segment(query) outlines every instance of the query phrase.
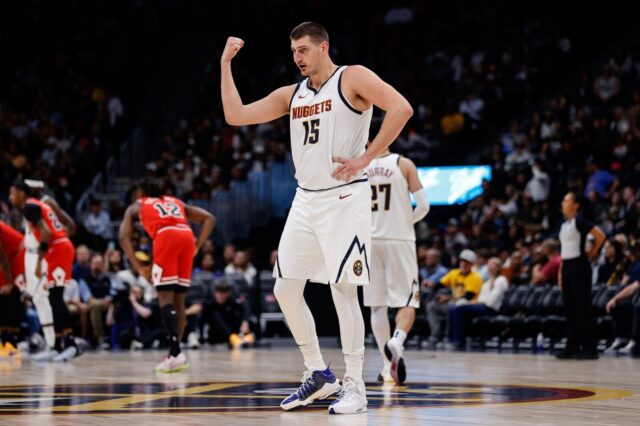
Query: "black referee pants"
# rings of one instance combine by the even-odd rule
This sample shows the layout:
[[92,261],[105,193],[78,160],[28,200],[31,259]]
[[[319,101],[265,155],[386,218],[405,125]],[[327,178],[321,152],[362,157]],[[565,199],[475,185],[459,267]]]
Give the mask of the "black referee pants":
[[567,350],[575,352],[580,350],[587,351],[596,351],[595,325],[592,310],[591,275],[592,273],[590,265],[586,259],[574,259],[570,260],[563,260],[562,273],[562,289],[564,308],[566,317],[567,335]]

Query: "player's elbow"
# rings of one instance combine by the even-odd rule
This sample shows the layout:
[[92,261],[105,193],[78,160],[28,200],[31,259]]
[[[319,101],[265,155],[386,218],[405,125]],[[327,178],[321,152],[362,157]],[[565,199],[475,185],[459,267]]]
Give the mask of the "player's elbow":
[[224,117],[225,115],[225,120],[228,125],[235,126],[240,126],[245,124],[241,119],[240,115],[237,113],[230,112],[225,110]]
[[400,108],[400,112],[405,119],[408,120],[413,116],[414,112],[414,111],[412,107],[409,102],[405,99],[402,104]]

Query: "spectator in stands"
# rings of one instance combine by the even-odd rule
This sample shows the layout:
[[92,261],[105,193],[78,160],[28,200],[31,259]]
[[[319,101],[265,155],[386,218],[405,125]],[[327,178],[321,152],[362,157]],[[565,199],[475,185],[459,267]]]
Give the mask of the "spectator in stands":
[[102,204],[100,199],[95,198],[91,200],[90,206],[90,210],[84,221],[84,225],[88,232],[94,236],[98,237],[104,241],[108,241],[112,239],[113,235],[111,225],[111,219],[107,210],[102,208]]
[[[640,298],[633,296],[639,293],[640,289],[640,281],[636,280],[626,286],[607,303],[606,308],[607,313],[612,315],[614,322],[614,333],[615,339],[613,343],[605,352],[609,353],[632,354],[632,356],[640,358],[640,326]],[[634,299],[630,302],[624,303],[625,299]]]
[[104,257],[105,261],[105,269],[112,279],[115,279],[117,273],[124,269],[124,264],[122,256],[122,253],[118,250],[109,247],[105,253]]
[[605,64],[603,67],[603,73],[594,83],[594,93],[597,99],[604,104],[608,103],[618,95],[620,91],[620,81],[613,73],[609,65]]
[[[558,359],[576,359],[585,360],[598,358],[595,334],[595,325],[592,311],[591,278],[591,270],[588,259],[595,259],[605,239],[605,235],[599,227],[592,224],[579,215],[580,209],[584,203],[577,192],[568,192],[562,203],[562,213],[566,220],[562,225],[560,232],[561,251],[562,265],[558,282],[562,289],[564,309],[566,318],[567,340],[565,349],[555,354]],[[588,235],[592,235],[595,240],[590,252],[585,251],[585,243]]]
[[509,286],[507,279],[501,274],[502,266],[502,261],[496,257],[492,257],[488,262],[489,278],[483,284],[477,299],[467,304],[457,305],[451,306],[449,310],[450,338],[450,342],[454,349],[464,349],[469,327],[473,319],[482,316],[492,316],[497,315]]
[[466,247],[469,242],[466,236],[460,231],[459,227],[459,223],[457,219],[451,218],[447,223],[444,236],[443,237],[444,243],[446,250],[450,253],[454,253],[456,246]]
[[[119,291],[136,286],[140,287],[143,291],[145,303],[150,303],[156,300],[157,294],[154,286],[135,270],[129,268],[117,272],[115,278],[116,289]],[[139,250],[134,253],[136,257],[144,267],[150,266],[151,257],[144,252]]]
[[546,201],[549,195],[550,187],[550,176],[544,169],[544,162],[539,156],[533,160],[533,164],[531,166],[532,177],[528,182],[525,188],[525,194],[531,197],[532,200],[537,203]]
[[426,251],[425,261],[425,265],[420,269],[419,273],[421,281],[421,286],[423,290],[431,289],[435,288],[448,271],[448,269],[441,264],[441,254],[439,250],[433,248]]
[[78,283],[86,278],[91,272],[90,263],[91,253],[89,249],[86,245],[79,245],[76,249],[76,260],[72,268],[72,276]]
[[524,141],[517,141],[514,145],[514,151],[507,155],[505,159],[505,171],[509,172],[523,168],[527,165],[532,161],[532,155],[526,147]]
[[476,124],[482,121],[482,116],[485,104],[483,100],[474,93],[469,93],[466,98],[461,101],[459,107],[459,112],[463,114],[464,116],[469,118],[471,122]]
[[77,317],[79,326],[79,330],[74,328],[74,334],[86,340],[88,336],[88,308],[87,304],[83,303],[80,297],[80,291],[78,282],[74,279],[67,285],[65,285],[64,292],[64,299],[72,319],[73,323],[75,323],[74,317]]
[[223,258],[224,266],[225,268],[232,263],[235,257],[236,249],[235,245],[233,244],[227,244],[224,246],[223,253]]
[[533,266],[532,271],[531,283],[537,285],[552,284],[554,285],[558,283],[558,276],[561,264],[561,259],[557,243],[556,241],[549,239],[544,241],[539,250],[546,260],[544,263],[538,263]]
[[200,264],[194,269],[194,273],[207,272],[214,274],[215,269],[215,261],[214,257],[212,253],[205,253],[202,257]]
[[513,285],[529,284],[531,281],[531,276],[526,264],[523,261],[523,256],[521,251],[515,250],[506,262],[502,272],[502,275]]
[[246,251],[237,251],[234,256],[232,263],[226,266],[225,270],[225,274],[238,274],[244,277],[244,278],[251,287],[254,283],[255,279],[257,275],[257,271],[253,264],[249,261]]
[[155,342],[159,343],[166,340],[166,334],[162,328],[159,313],[155,312],[154,306],[144,301],[144,288],[134,285],[129,288],[120,290],[115,294],[113,303],[109,305],[105,323],[111,327],[111,342],[114,348],[134,349],[151,348]]
[[588,161],[586,170],[589,175],[584,191],[584,196],[587,197],[590,191],[596,191],[599,197],[606,198],[610,198],[611,194],[615,192],[618,188],[620,183],[616,176],[606,170],[601,170],[599,165],[593,158]]
[[604,244],[603,248],[604,256],[604,261],[598,268],[596,276],[597,276],[596,283],[617,284],[610,281],[617,267],[622,261],[624,256],[622,244],[618,241],[614,239],[608,239]]
[[231,286],[226,280],[220,280],[217,284],[214,290],[214,298],[210,320],[210,326],[209,343],[227,343],[231,349],[235,349],[245,346],[253,344],[253,336],[250,331],[249,325],[244,306],[233,299]]
[[91,259],[91,271],[90,275],[80,282],[80,297],[83,303],[88,304],[90,322],[98,345],[103,348],[108,348],[109,344],[106,338],[105,319],[107,311],[112,301],[113,290],[115,286],[111,279],[106,273],[104,265],[104,260],[102,254],[94,254]]
[[437,345],[443,338],[443,331],[447,329],[442,327],[442,322],[447,319],[449,308],[458,304],[463,304],[475,299],[480,291],[482,284],[482,280],[478,274],[472,271],[472,266],[476,260],[476,254],[470,250],[463,250],[459,256],[459,267],[450,271],[441,279],[439,284],[435,287],[436,295],[434,299],[427,304],[426,308],[431,334],[428,343],[429,349],[435,349]]

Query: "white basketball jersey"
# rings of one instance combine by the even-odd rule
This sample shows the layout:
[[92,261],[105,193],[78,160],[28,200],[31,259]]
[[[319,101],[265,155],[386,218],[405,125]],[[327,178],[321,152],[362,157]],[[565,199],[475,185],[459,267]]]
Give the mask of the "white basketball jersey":
[[367,172],[372,189],[372,222],[373,230],[372,237],[380,239],[409,240],[415,241],[415,231],[413,225],[412,208],[407,181],[403,175],[399,166],[400,155],[392,153],[375,159],[369,165]]
[[[369,129],[372,113],[372,108],[362,112],[355,109],[342,94],[340,86],[342,73],[347,68],[341,65],[317,91],[309,86],[309,77],[299,83],[292,97],[289,107],[292,156],[296,170],[295,176],[301,188],[309,190],[331,189],[346,183],[333,178],[331,174],[340,164],[332,162],[332,155],[351,159],[363,154],[369,135]],[[352,181],[366,178],[364,174],[352,177]]]

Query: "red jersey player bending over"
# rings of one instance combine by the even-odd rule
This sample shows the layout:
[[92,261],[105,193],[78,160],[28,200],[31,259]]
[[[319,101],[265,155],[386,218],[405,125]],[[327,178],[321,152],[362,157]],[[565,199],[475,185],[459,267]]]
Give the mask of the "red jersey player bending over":
[[[170,351],[167,357],[156,367],[156,371],[165,373],[181,371],[189,367],[186,357],[181,351],[179,343],[186,324],[185,307],[186,293],[189,287],[194,257],[207,240],[215,224],[215,217],[203,209],[185,204],[177,198],[166,196],[154,197],[151,189],[140,186],[135,191],[136,201],[127,208],[119,232],[120,244],[134,269],[153,283],[157,290],[159,304],[164,325],[170,345]],[[151,269],[142,265],[135,256],[135,251],[131,240],[136,218],[139,218],[142,225],[153,241],[153,265]],[[188,220],[202,225],[196,241]]]
[[46,203],[31,197],[31,188],[24,182],[18,181],[10,188],[10,200],[13,206],[21,210],[30,229],[34,234],[39,244],[38,255],[35,274],[39,278],[46,275],[45,287],[49,289],[49,299],[53,313],[54,328],[56,337],[54,349],[58,354],[51,359],[55,362],[69,361],[80,353],[73,337],[69,312],[64,299],[64,286],[70,283],[72,277],[71,272],[75,254],[75,250],[65,228],[52,207]]
[[20,293],[24,288],[25,284],[24,275],[24,258],[23,235],[4,222],[0,222],[0,329],[2,341],[0,343],[0,357],[16,358],[21,355],[17,347],[17,336],[19,332],[20,320]]

